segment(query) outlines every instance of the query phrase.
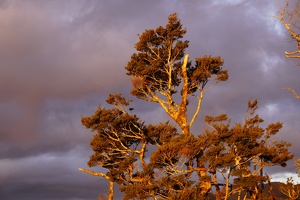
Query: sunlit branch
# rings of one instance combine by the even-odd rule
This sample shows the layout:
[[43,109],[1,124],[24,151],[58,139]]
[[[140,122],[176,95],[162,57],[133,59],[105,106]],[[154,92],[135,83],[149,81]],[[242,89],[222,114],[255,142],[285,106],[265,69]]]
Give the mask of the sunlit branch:
[[128,150],[128,147],[125,146],[115,131],[111,131],[113,134],[114,132],[114,135],[118,138],[115,138],[111,137],[109,133],[106,134],[110,139],[119,143],[124,150]]
[[[160,58],[159,54],[156,53],[153,49],[154,48],[151,48],[148,44],[147,48],[158,58]],[[159,52],[159,51],[158,50],[158,52]]]
[[296,99],[300,100],[300,96],[296,94],[296,93],[293,89],[289,88],[284,88],[282,89],[289,91],[292,95],[293,93],[293,95]]
[[149,89],[148,90],[151,96],[154,100],[154,101],[159,103],[160,105],[165,111],[172,119],[176,119],[177,113],[174,108],[170,107],[169,109],[166,105],[167,105],[169,104],[165,101],[161,99],[156,95]]
[[169,107],[172,106],[173,99],[172,98],[172,90],[171,92],[172,86],[172,70],[174,62],[173,62],[170,60],[172,48],[171,44],[169,48],[168,63],[167,69],[168,79],[168,92],[167,96],[169,105]]
[[[280,20],[285,27],[287,31],[291,34],[292,38],[298,43],[297,48],[297,50],[292,52],[285,52],[286,57],[289,58],[300,58],[300,55],[296,55],[299,54],[300,54],[300,34],[297,34],[295,30],[293,29],[298,29],[300,32],[300,28],[298,23],[299,17],[300,6],[298,2],[292,13],[287,10],[290,3],[286,2],[286,5],[284,9],[280,11],[278,16],[273,16],[276,18]],[[289,16],[286,17],[286,14],[287,15]],[[292,29],[291,27],[292,25]]]
[[190,122],[190,126],[191,128],[200,111],[203,97],[204,93],[204,92],[203,90],[199,90],[200,96],[195,98],[197,98],[197,107],[195,112]]
[[113,200],[114,192],[114,184],[113,180],[110,180],[110,177],[105,174],[104,174],[100,172],[94,172],[94,171],[81,168],[78,168],[78,170],[83,172],[91,174],[93,176],[100,176],[106,178],[108,181],[109,179],[109,191],[108,200]]
[[[188,56],[190,55],[186,54],[184,58],[184,60],[182,66],[182,75],[183,81],[182,96],[181,103],[179,108],[178,113],[180,117],[184,118],[186,118],[181,120],[184,120],[182,126],[187,126],[186,111],[186,110],[188,95],[189,86],[187,72]],[[182,130],[184,135],[185,134],[186,134],[185,130]]]
[[146,167],[147,165],[144,159],[146,147],[147,144],[145,140],[143,138],[142,140],[142,144],[141,149],[139,153],[140,162],[142,163],[143,167]]
[[294,55],[300,53],[300,50],[296,50],[298,51],[290,52],[285,52],[287,58],[300,58],[300,55]]
[[103,173],[99,172],[95,172],[91,170],[80,168],[78,168],[78,170],[83,172],[91,174],[93,176],[100,176],[105,178],[109,180],[110,180],[110,177]]

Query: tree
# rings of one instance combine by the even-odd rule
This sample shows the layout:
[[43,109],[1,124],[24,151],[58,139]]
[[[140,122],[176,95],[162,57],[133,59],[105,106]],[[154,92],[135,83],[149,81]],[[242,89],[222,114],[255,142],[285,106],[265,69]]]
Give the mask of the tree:
[[295,158],[294,164],[297,170],[299,178],[300,176],[300,158],[296,159]]
[[[296,50],[292,52],[285,52],[287,58],[294,58],[299,59],[300,57],[300,2],[298,1],[293,9],[289,9],[289,2],[286,2],[286,6],[283,10],[279,11],[279,15],[275,17],[279,19],[281,19],[280,20],[286,29],[290,34],[292,38],[292,40],[296,42],[297,44],[297,50]],[[300,100],[300,95],[299,95],[291,88],[283,88],[286,90],[290,92],[296,99]],[[300,159],[298,159],[294,161],[296,168],[299,174],[300,168]],[[291,185],[292,181],[287,181],[287,185]]]
[[[258,196],[257,187],[265,180],[261,170],[267,166],[279,165],[285,166],[287,161],[293,157],[288,150],[289,144],[282,141],[270,141],[271,136],[276,134],[281,128],[281,123],[270,124],[266,129],[259,127],[263,120],[254,114],[258,106],[257,101],[249,101],[248,108],[244,121],[231,127],[229,118],[225,114],[215,117],[206,116],[206,121],[211,130],[207,130],[201,134],[192,134],[191,128],[201,109],[201,104],[205,93],[218,83],[228,79],[227,70],[222,70],[223,60],[219,57],[205,56],[195,59],[194,66],[184,53],[190,42],[181,40],[186,32],[176,14],[170,14],[167,26],[147,30],[139,36],[139,42],[134,46],[138,52],[133,54],[126,67],[127,75],[131,76],[133,88],[131,94],[140,99],[150,102],[158,103],[169,116],[172,122],[167,121],[156,124],[147,124],[133,113],[130,104],[133,100],[128,100],[121,94],[110,94],[106,101],[112,108],[100,106],[92,116],[82,116],[82,124],[92,131],[96,132],[90,143],[92,149],[94,153],[88,162],[89,167],[98,166],[104,168],[105,172],[96,172],[80,168],[81,171],[106,178],[110,183],[110,200],[113,196],[113,184],[118,184],[126,199],[207,199],[215,186],[217,199],[227,198],[236,192],[245,191],[254,196]],[[191,107],[195,102],[195,109],[189,118],[187,112]],[[225,181],[219,182],[217,176],[222,176]],[[235,178],[232,184],[230,178]]]
[[286,183],[279,183],[279,189],[281,192],[282,193],[286,196],[287,196],[289,200],[296,200],[300,198],[300,186],[299,184],[295,185],[293,179],[291,178],[287,178],[287,179]]
[[[299,59],[300,57],[300,2],[298,1],[293,9],[289,9],[289,2],[286,2],[286,5],[284,9],[280,10],[278,16],[275,16],[275,18],[278,18],[282,23],[291,36],[292,40],[296,42],[297,43],[296,50],[294,51],[289,52],[285,52],[286,57],[289,58],[294,58]],[[291,88],[283,88],[286,90],[290,92],[291,92],[296,99],[300,100],[300,96]]]
[[297,43],[296,50],[291,52],[285,52],[287,58],[300,58],[300,12],[300,4],[298,1],[293,9],[289,9],[289,2],[286,2],[286,5],[284,9],[280,11],[279,10],[279,15],[274,17],[279,19],[285,27],[291,36],[292,40],[296,42]]

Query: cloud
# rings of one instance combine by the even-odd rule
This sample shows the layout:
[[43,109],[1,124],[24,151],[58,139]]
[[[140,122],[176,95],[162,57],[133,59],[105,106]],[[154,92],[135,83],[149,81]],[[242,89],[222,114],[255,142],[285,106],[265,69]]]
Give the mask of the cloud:
[[[12,0],[0,2],[0,161],[0,199],[18,199],[20,195],[24,199],[94,199],[100,194],[107,194],[107,183],[103,180],[78,172],[76,168],[85,166],[91,151],[88,144],[92,134],[81,125],[80,119],[81,115],[91,115],[99,104],[106,106],[105,100],[108,93],[123,93],[127,98],[131,87],[130,80],[125,74],[124,68],[134,50],[134,45],[138,40],[137,35],[148,29],[167,24],[167,15],[177,11],[184,27],[188,30],[185,38],[191,42],[187,52],[192,60],[203,55],[221,56],[225,60],[224,68],[229,69],[229,81],[219,84],[207,93],[204,98],[201,112],[194,128],[196,134],[201,133],[204,126],[203,121],[204,115],[215,115],[227,113],[234,123],[242,120],[249,99],[259,98],[260,108],[258,112],[267,123],[281,121],[285,123],[279,137],[295,144],[298,140],[300,103],[281,88],[290,87],[300,94],[298,77],[299,71],[294,60],[284,58],[284,51],[296,48],[294,43],[290,42],[289,36],[278,21],[272,17],[284,5],[283,1],[203,1],[190,0],[186,1],[142,1],[136,0],[120,1],[76,0],[72,1]],[[154,123],[167,117],[157,105],[133,99],[134,112],[148,123]],[[300,157],[298,145],[293,145],[290,150]],[[295,171],[291,163],[284,171],[288,173]]]
[[[85,163],[84,159],[89,155],[81,148],[75,148],[74,150],[63,155],[56,155],[46,154],[38,156],[24,158],[15,160],[13,159],[2,159],[0,162],[1,168],[0,183],[0,195],[1,199],[9,200],[18,199],[21,195],[24,200],[37,199],[95,199],[100,193],[99,188],[103,187],[103,188],[108,185],[105,180],[95,177],[87,176],[86,174],[78,172],[77,168],[81,166]],[[83,156],[80,159],[79,156]]]

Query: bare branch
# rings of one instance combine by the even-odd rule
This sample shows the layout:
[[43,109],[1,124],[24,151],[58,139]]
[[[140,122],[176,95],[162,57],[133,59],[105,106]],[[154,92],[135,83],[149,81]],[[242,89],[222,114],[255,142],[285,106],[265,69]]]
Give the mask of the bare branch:
[[94,172],[94,171],[81,168],[78,168],[78,170],[83,172],[91,174],[93,176],[100,176],[105,178],[109,180],[110,180],[110,177],[103,173],[99,172]]
[[289,58],[300,58],[300,28],[299,24],[300,16],[300,6],[299,1],[296,5],[292,11],[288,10],[289,4],[287,1],[284,9],[280,11],[279,10],[279,15],[273,17],[280,20],[286,29],[291,35],[291,36],[297,43],[297,50],[295,51],[289,52],[285,52],[286,57]]
[[296,99],[300,100],[300,96],[296,94],[296,93],[293,89],[289,88],[284,88],[282,89],[289,91],[292,95],[293,93],[293,95]]

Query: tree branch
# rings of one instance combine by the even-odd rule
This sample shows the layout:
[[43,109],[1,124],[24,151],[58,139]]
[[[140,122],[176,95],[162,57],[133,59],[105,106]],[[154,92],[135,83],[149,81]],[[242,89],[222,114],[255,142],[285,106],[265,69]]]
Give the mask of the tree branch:
[[100,176],[105,178],[109,180],[110,180],[110,177],[103,173],[99,172],[94,172],[94,171],[81,168],[78,168],[78,170],[83,172],[91,174],[93,176]]
[[[297,23],[299,19],[300,6],[298,2],[297,4],[292,12],[289,12],[287,9],[290,3],[286,2],[286,5],[284,9],[280,11],[278,16],[274,16],[274,18],[276,18],[280,20],[285,27],[287,31],[291,34],[292,38],[298,43],[297,50],[292,52],[285,52],[286,57],[289,58],[300,58],[300,55],[296,55],[296,54],[300,54],[300,44],[299,46],[300,40],[300,35],[296,33],[297,32],[293,29],[300,29],[299,25]],[[286,13],[288,16],[287,22],[286,20]],[[296,17],[295,15],[296,13]],[[291,27],[292,25],[292,29]]]
[[191,128],[200,111],[201,107],[202,99],[203,99],[204,91],[202,90],[200,90],[200,97],[197,97],[197,107],[195,112],[190,122],[190,126]]
[[[190,126],[187,123],[187,118],[186,114],[187,106],[188,94],[189,86],[187,72],[188,56],[190,55],[186,54],[184,58],[184,61],[182,65],[182,74],[183,82],[181,103],[179,109],[178,108],[178,113],[176,121],[178,122],[178,125],[181,127],[183,135],[184,134],[188,134]],[[179,123],[178,120],[179,120],[181,121]],[[178,119],[179,117],[180,119]]]
[[293,95],[296,99],[300,100],[300,96],[296,94],[296,93],[293,89],[289,88],[284,88],[282,89],[289,91],[292,95],[293,93]]

